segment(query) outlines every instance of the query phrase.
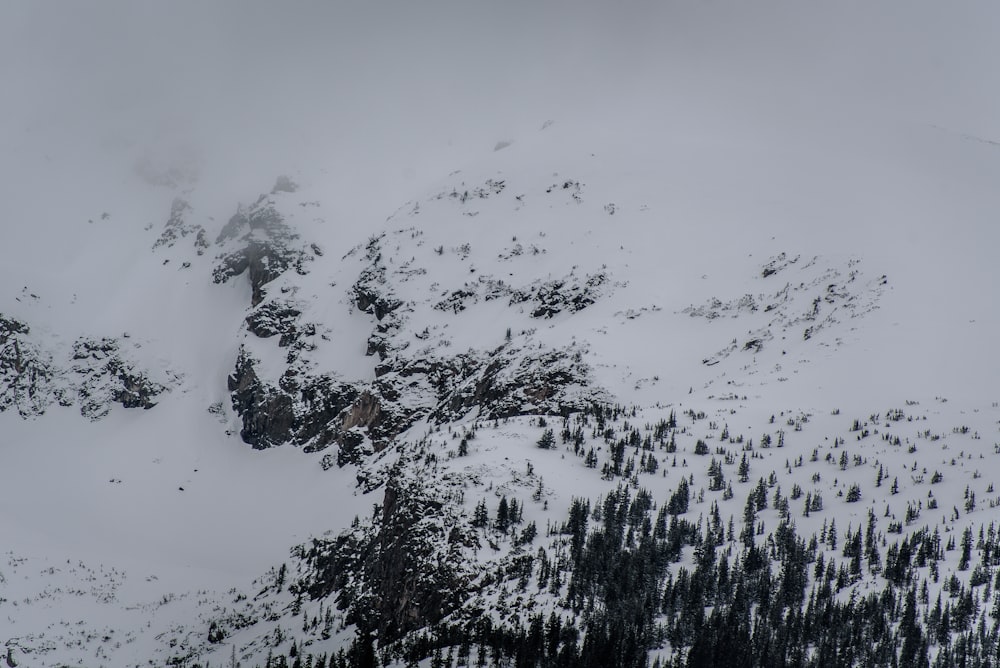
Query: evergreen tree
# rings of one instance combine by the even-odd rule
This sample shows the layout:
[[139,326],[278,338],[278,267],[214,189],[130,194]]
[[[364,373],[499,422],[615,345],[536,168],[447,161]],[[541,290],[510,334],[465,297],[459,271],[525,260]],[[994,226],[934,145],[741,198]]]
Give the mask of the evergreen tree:
[[503,533],[506,532],[509,525],[509,519],[508,515],[509,511],[509,505],[506,496],[502,496],[498,506],[495,523],[496,529]]
[[485,500],[480,500],[475,509],[472,521],[472,526],[479,528],[485,528],[488,524],[489,518]]
[[537,442],[537,447],[544,449],[554,449],[556,442],[554,432],[552,429],[545,429],[542,435]]
[[738,468],[738,476],[739,482],[744,483],[748,482],[750,468],[745,453],[744,453]]

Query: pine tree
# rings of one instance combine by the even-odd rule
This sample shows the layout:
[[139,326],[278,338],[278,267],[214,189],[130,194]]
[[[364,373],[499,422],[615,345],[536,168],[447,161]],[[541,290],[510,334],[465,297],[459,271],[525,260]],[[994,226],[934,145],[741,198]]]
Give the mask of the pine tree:
[[554,449],[556,442],[554,432],[552,429],[545,429],[542,435],[537,442],[537,447],[544,449]]
[[846,501],[849,503],[853,503],[859,501],[861,497],[860,487],[855,483],[850,486],[850,487],[846,496]]
[[485,528],[488,524],[489,518],[485,500],[482,498],[475,508],[472,522],[472,526],[479,528]]
[[899,633],[903,640],[902,648],[899,657],[899,666],[920,666],[917,660],[923,639],[921,630],[917,623],[916,604],[916,589],[912,587],[907,591],[905,604],[899,628]]
[[502,496],[498,506],[495,524],[496,528],[502,533],[506,532],[509,522],[508,511],[509,513],[509,505],[506,496]]
[[972,538],[971,528],[966,527],[963,533],[961,546],[962,550],[960,561],[957,569],[961,571],[968,570],[971,558]]

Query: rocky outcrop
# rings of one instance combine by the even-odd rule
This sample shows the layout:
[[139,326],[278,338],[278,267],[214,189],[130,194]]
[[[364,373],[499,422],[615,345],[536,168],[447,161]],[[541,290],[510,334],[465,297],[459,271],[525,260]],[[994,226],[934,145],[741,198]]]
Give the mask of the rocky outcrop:
[[529,308],[531,317],[542,319],[551,318],[560,313],[576,313],[595,303],[605,292],[610,281],[608,274],[603,271],[581,278],[573,274],[558,279],[536,282],[521,288],[513,287],[503,281],[483,276],[476,282],[467,282],[464,286],[449,293],[432,307],[436,310],[455,313],[463,311],[472,304],[504,298],[511,305],[523,304]]
[[[342,260],[356,263],[356,274],[345,282],[350,315],[369,322],[367,339],[359,342],[367,355],[374,358],[375,379],[343,381],[327,365],[330,352],[312,354],[327,345],[329,331],[306,320],[305,313],[318,313],[299,293],[294,281],[282,280],[281,289],[266,293],[267,284],[302,259],[295,253],[306,253],[276,208],[285,190],[276,186],[275,194],[262,197],[251,209],[241,210],[223,229],[219,242],[232,248],[215,269],[219,282],[248,270],[254,291],[253,308],[246,318],[247,331],[261,339],[275,339],[284,352],[284,368],[277,379],[263,380],[248,348],[241,352],[229,381],[233,406],[242,421],[241,437],[257,449],[289,442],[313,451],[336,445],[336,453],[324,456],[325,465],[362,464],[367,457],[382,451],[410,427],[427,417],[440,424],[474,412],[482,418],[496,419],[529,414],[564,415],[607,399],[594,385],[580,348],[553,349],[510,340],[494,349],[451,352],[447,335],[413,331],[410,325],[421,309],[457,314],[478,301],[500,300],[537,319],[573,314],[592,305],[611,288],[607,271],[534,281],[517,287],[485,275],[449,290],[429,281],[415,249],[424,243],[420,229],[406,228],[376,235],[349,251]],[[471,256],[471,245],[466,243],[452,249],[462,261]],[[503,190],[503,182],[490,182],[481,193],[496,195]]]
[[0,314],[0,412],[8,410],[17,410],[22,417],[30,417],[43,414],[53,399],[52,381],[53,373],[51,359],[44,353],[29,339],[30,329],[27,324]]
[[337,459],[338,465],[342,466],[348,463],[360,463],[365,455],[381,451],[391,444],[395,438],[428,414],[438,401],[439,391],[424,375],[405,376],[394,372],[385,374],[374,381],[361,386],[361,391],[357,398],[339,418],[340,446]]
[[291,441],[294,429],[294,412],[292,398],[286,394],[270,387],[259,379],[253,360],[241,349],[234,372],[228,377],[228,388],[231,394],[233,408],[241,416],[243,423],[241,438],[256,449],[261,449]]
[[167,391],[169,379],[160,382],[150,377],[149,373],[128,359],[119,340],[110,338],[95,339],[81,338],[73,343],[69,360],[58,361],[52,353],[30,338],[31,330],[25,323],[0,315],[0,412],[15,408],[22,417],[40,416],[53,404],[64,406],[78,405],[83,416],[95,421],[105,417],[115,404],[128,408],[152,408],[161,394]]
[[[364,253],[358,276],[349,289],[348,298],[354,309],[371,317],[372,327],[365,353],[378,357],[374,380],[343,383],[316,371],[307,353],[315,347],[316,328],[302,321],[304,305],[283,297],[272,297],[257,305],[247,318],[247,329],[260,338],[279,337],[279,347],[288,347],[287,369],[275,385],[262,382],[246,352],[242,352],[229,383],[234,408],[243,420],[242,438],[257,449],[289,442],[315,451],[336,443],[336,464],[359,464],[367,457],[384,449],[400,434],[426,416],[441,424],[477,409],[479,416],[494,419],[530,414],[565,415],[606,399],[601,392],[592,388],[591,376],[579,349],[538,349],[506,344],[490,351],[469,351],[452,355],[427,352],[411,353],[405,327],[414,305],[399,297],[383,255],[383,234],[355,250]],[[501,282],[481,281],[477,286],[488,299],[505,296],[513,303],[531,302],[534,317],[550,317],[562,311],[573,313],[595,302],[608,277],[602,273],[580,280],[575,278],[536,284],[524,291],[512,291]],[[463,293],[479,296],[476,288]]]
[[122,358],[119,343],[115,339],[104,338],[99,340],[80,339],[73,346],[71,371],[77,376],[74,386],[82,415],[95,421],[109,414],[112,404],[119,404],[126,408],[138,408],[149,409],[156,405],[156,397],[167,390],[166,386],[150,379],[148,374]]
[[562,279],[545,282],[531,286],[525,290],[515,291],[511,297],[511,304],[527,302],[532,304],[531,316],[535,318],[550,318],[564,311],[574,313],[594,304],[601,295],[602,287],[608,283],[607,273],[600,272],[581,279],[574,275]]
[[392,337],[403,327],[404,319],[399,310],[405,303],[397,297],[386,276],[387,272],[382,256],[381,244],[382,236],[371,238],[365,246],[366,265],[362,270],[350,290],[350,300],[359,311],[373,316],[376,322],[367,342],[366,356],[378,355],[380,360],[386,359],[395,348],[392,344]]
[[473,409],[489,420],[530,414],[565,415],[608,400],[602,391],[593,387],[589,366],[584,363],[581,351],[568,349],[529,352],[509,345],[487,353],[467,353],[448,357],[407,359],[396,355],[377,366],[375,381],[348,383],[336,380],[333,375],[306,373],[293,364],[274,385],[260,380],[255,361],[243,348],[228,383],[234,409],[243,421],[242,440],[259,449],[287,443],[303,446],[310,451],[321,450],[332,444],[337,444],[337,465],[355,464],[387,447],[396,437],[425,416],[441,424],[463,416]]
[[201,225],[189,222],[185,219],[190,215],[191,207],[185,200],[177,198],[172,202],[171,213],[162,233],[153,246],[154,250],[163,247],[172,247],[180,240],[189,236],[193,238],[196,251],[198,255],[202,255],[209,246],[205,230]]
[[256,369],[257,362],[241,347],[233,373],[229,376],[228,385],[234,410],[240,415],[243,425],[240,433],[244,441],[258,450],[286,443],[304,446],[309,450],[321,450],[337,440],[342,433],[335,421],[357,398],[358,392],[352,385],[338,382],[331,375],[303,376],[292,369],[281,377],[277,387],[260,379]]
[[474,577],[471,564],[462,551],[478,544],[478,536],[445,492],[423,482],[434,477],[414,466],[415,460],[397,464],[389,475],[380,508],[370,526],[360,526],[332,540],[315,539],[310,547],[302,550],[306,572],[295,588],[316,600],[336,593],[337,606],[347,612],[347,619],[363,632],[376,633],[382,644],[397,640],[409,632],[435,623],[462,606]]
[[337,380],[333,374],[309,374],[292,367],[274,384],[263,381],[257,371],[257,362],[242,348],[228,382],[233,408],[242,419],[241,438],[257,450],[287,443],[303,446],[306,451],[320,451],[333,444],[338,446],[336,460],[338,464],[359,463],[364,456],[383,449],[392,439],[427,412],[431,406],[410,405],[405,408],[400,402],[402,397],[395,377],[380,379],[372,383],[348,383]]
[[264,301],[246,317],[247,329],[259,338],[267,338],[279,336],[279,347],[287,347],[299,340],[301,336],[311,336],[315,334],[315,326],[310,324],[300,324],[299,319],[302,313],[300,306],[289,300]]
[[300,241],[300,237],[284,221],[273,196],[264,195],[259,198],[255,204],[247,209],[241,207],[224,227],[215,243],[229,248],[218,257],[213,273],[215,283],[223,283],[247,271],[252,289],[252,305],[256,306],[264,300],[264,286],[291,268],[303,275],[307,270],[307,264],[313,257]]
[[503,347],[479,359],[464,358],[456,367],[461,370],[457,378],[449,379],[452,388],[429,415],[438,424],[457,419],[473,409],[478,409],[480,416],[490,419],[498,419],[529,414],[566,415],[608,400],[605,394],[592,383],[590,369],[583,360],[582,351],[567,349],[542,351],[532,353],[514,348]]
[[[771,341],[785,340],[793,337],[822,346],[843,345],[842,336],[826,334],[846,321],[862,317],[879,308],[879,302],[888,282],[887,275],[866,275],[859,259],[853,258],[844,263],[828,264],[818,256],[801,263],[799,255],[790,258],[783,252],[763,264],[758,277],[748,277],[772,288],[767,291],[748,293],[728,300],[712,297],[702,304],[689,306],[680,312],[706,321],[723,320],[740,321],[727,333],[729,344],[701,360],[705,366],[714,366],[739,352],[757,354],[768,349]],[[780,272],[788,279],[783,283],[773,284]]]

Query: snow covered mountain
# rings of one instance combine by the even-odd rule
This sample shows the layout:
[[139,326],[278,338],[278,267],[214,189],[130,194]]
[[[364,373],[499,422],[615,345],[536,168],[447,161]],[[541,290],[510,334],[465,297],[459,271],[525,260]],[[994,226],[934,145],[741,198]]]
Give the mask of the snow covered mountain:
[[1000,446],[997,268],[1000,154],[992,6],[921,3],[811,7],[771,3],[502,6],[393,4],[390,25],[381,11],[339,5],[312,9],[107,6],[53,17],[24,5],[4,9],[7,56],[29,35],[41,40],[36,63],[6,70],[13,94],[2,123],[0,270],[0,636],[9,666],[657,665],[995,665],[1000,594],[995,465]]

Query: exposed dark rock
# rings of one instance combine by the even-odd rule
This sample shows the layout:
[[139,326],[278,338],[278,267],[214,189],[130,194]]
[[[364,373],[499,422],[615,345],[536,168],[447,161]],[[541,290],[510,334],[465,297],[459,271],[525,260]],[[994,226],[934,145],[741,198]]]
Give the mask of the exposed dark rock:
[[236,239],[249,231],[249,223],[245,207],[241,205],[237,209],[237,211],[223,227],[216,240],[216,244],[222,244],[230,240]]
[[337,592],[337,606],[347,612],[347,622],[357,624],[361,632],[376,633],[382,644],[399,639],[409,632],[436,623],[462,606],[474,578],[470,564],[463,557],[463,548],[478,545],[478,538],[464,518],[457,518],[449,528],[440,517],[446,502],[439,492],[426,485],[421,471],[397,465],[389,475],[380,509],[371,526],[346,532],[333,540],[314,540],[311,546],[301,550],[307,572],[295,587],[315,600]]
[[71,370],[77,375],[76,392],[82,414],[94,421],[107,415],[113,402],[125,407],[149,409],[156,405],[155,398],[167,389],[164,385],[151,380],[145,372],[136,369],[134,365],[122,359],[117,340],[105,338],[99,340],[81,339],[74,344]]
[[30,328],[24,323],[0,315],[0,412],[15,408],[25,418],[43,414],[50,405],[70,406],[79,403],[81,415],[93,420],[106,416],[115,403],[127,408],[150,408],[155,406],[157,397],[168,389],[165,385],[155,381],[123,356],[116,339],[79,339],[72,345],[72,354],[68,364],[55,362],[51,353],[29,338]]
[[435,401],[434,390],[421,381],[410,382],[395,374],[389,374],[378,379],[364,388],[354,402],[341,414],[338,441],[341,447],[338,457],[338,464],[342,466],[348,463],[359,463],[365,454],[382,451],[401,433],[410,427],[430,411]]
[[190,236],[194,236],[194,244],[198,255],[202,255],[208,247],[208,243],[205,231],[201,225],[187,222],[186,217],[190,214],[191,208],[187,202],[177,197],[172,203],[170,216],[162,233],[153,246],[154,250],[161,247],[173,247],[178,240]]
[[291,442],[313,452],[337,444],[337,465],[357,464],[391,444],[397,436],[427,415],[439,423],[458,418],[475,408],[484,418],[495,419],[530,414],[566,415],[604,400],[603,394],[590,386],[590,372],[578,351],[557,350],[528,355],[517,349],[502,347],[488,354],[467,353],[444,358],[412,359],[396,356],[386,359],[376,369],[377,378],[370,382],[343,383],[331,376],[311,374],[291,365],[274,386],[259,379],[253,359],[242,349],[229,382],[233,405],[243,422],[241,437],[255,448],[264,448]]
[[384,269],[379,267],[365,269],[354,284],[352,290],[355,304],[360,311],[373,315],[379,322],[400,306],[402,302],[394,297],[385,287]]
[[455,386],[429,416],[440,423],[459,418],[473,408],[478,408],[481,416],[494,419],[530,414],[567,415],[572,412],[584,409],[603,398],[599,391],[591,387],[590,372],[580,353],[567,350],[554,350],[535,355],[519,357],[512,351],[499,350],[476,365],[467,357],[460,367],[460,377],[449,381]]
[[15,319],[8,318],[0,314],[0,344],[6,344],[15,334],[22,334],[27,335],[30,331],[29,326]]
[[238,240],[238,247],[220,256],[212,274],[216,283],[223,283],[248,271],[252,290],[252,305],[256,306],[264,300],[264,286],[292,267],[300,274],[306,274],[306,263],[313,258],[301,246],[298,235],[285,224],[272,199],[264,195],[248,210],[240,210],[224,227],[216,243],[225,243],[232,240]]
[[391,285],[386,278],[386,269],[382,261],[381,243],[382,237],[374,237],[365,245],[367,265],[362,270],[350,290],[350,298],[358,310],[373,316],[376,321],[375,328],[367,341],[366,356],[378,355],[380,360],[385,360],[395,349],[392,340],[395,333],[399,331],[403,323],[403,318],[399,312],[404,302],[396,297]]
[[242,348],[233,373],[228,380],[233,407],[242,420],[241,438],[258,450],[286,443],[305,446],[308,451],[321,450],[340,439],[343,431],[338,424],[338,416],[358,397],[358,390],[350,384],[339,382],[327,375],[311,376],[299,374],[294,367],[284,374],[276,387],[260,379],[255,368],[255,360]]
[[431,405],[401,407],[396,375],[381,379],[371,384],[342,382],[329,375],[299,374],[295,368],[289,369],[279,380],[277,386],[262,381],[257,374],[254,360],[242,349],[233,374],[228,378],[233,407],[242,420],[241,438],[257,450],[286,443],[304,446],[305,451],[320,451],[332,444],[338,444],[337,463],[342,466],[349,463],[360,463],[364,456],[380,450],[429,410]]
[[[412,305],[398,297],[383,256],[383,234],[347,254],[363,253],[359,274],[347,294],[357,310],[372,317],[372,330],[367,341],[367,355],[378,357],[374,381],[339,382],[331,375],[318,374],[307,353],[314,342],[305,338],[316,331],[301,320],[304,307],[288,298],[273,297],[258,304],[246,320],[249,331],[262,338],[280,336],[279,345],[288,347],[287,368],[277,381],[261,382],[251,359],[242,351],[230,380],[234,408],[243,420],[242,437],[257,449],[289,442],[315,451],[336,443],[336,464],[361,464],[369,456],[379,452],[419,420],[428,416],[439,423],[460,417],[474,409],[485,418],[501,418],[529,414],[568,414],[602,400],[604,395],[590,386],[590,372],[578,350],[537,351],[505,345],[488,352],[469,351],[455,355],[407,355],[410,338],[401,336]],[[515,293],[518,300],[534,302],[535,317],[578,311],[595,302],[608,279],[604,272],[580,279],[572,276]],[[486,278],[453,293],[447,308],[457,312],[482,289],[487,299],[516,296],[502,281]],[[282,225],[272,209],[263,208],[261,230]],[[233,233],[252,226],[253,214],[246,213],[243,220],[229,223]]]
[[386,337],[377,333],[373,333],[369,338],[367,342],[366,352],[366,356],[378,355],[379,359],[383,360],[388,357],[390,350],[389,342]]
[[574,276],[542,283],[524,290],[514,291],[511,296],[511,303],[533,302],[535,305],[531,312],[531,316],[537,318],[550,318],[564,311],[575,313],[595,303],[601,294],[600,288],[608,282],[608,275],[601,272],[587,277],[582,281]]
[[488,301],[504,297],[509,299],[511,305],[529,303],[531,316],[537,318],[550,318],[562,312],[575,313],[595,303],[602,295],[602,289],[608,282],[609,278],[606,273],[600,272],[586,277],[581,281],[578,277],[571,275],[564,278],[538,283],[519,289],[512,288],[503,281],[483,276],[477,283],[467,283],[461,288],[451,292],[433,306],[436,310],[455,313],[459,313],[481,299]]
[[467,289],[460,289],[452,292],[445,298],[434,305],[434,309],[442,311],[450,311],[456,314],[466,309],[468,302],[474,303],[479,300],[475,291]]
[[506,185],[504,180],[499,180],[487,179],[482,186],[474,187],[470,189],[464,183],[459,187],[454,187],[449,191],[445,191],[438,194],[435,199],[442,199],[447,198],[464,203],[472,198],[479,199],[487,199],[492,196],[500,194],[505,189]]
[[286,347],[292,344],[298,337],[300,333],[300,327],[298,321],[301,311],[294,303],[282,300],[266,301],[255,308],[246,318],[248,330],[260,338],[267,338],[280,335],[279,346]]
[[798,262],[800,255],[788,260],[787,254],[783,252],[772,258],[762,266],[761,275],[762,278],[767,278]]
[[342,429],[337,429],[336,420],[348,406],[358,398],[358,389],[350,384],[338,382],[329,376],[310,377],[299,391],[302,419],[296,438],[298,442],[304,444],[306,451],[322,450],[339,439],[343,441]]
[[53,373],[51,362],[28,338],[31,329],[25,323],[0,315],[0,412],[15,408],[22,417],[29,417],[43,414],[52,399],[51,385]]
[[234,372],[228,379],[228,386],[232,398],[233,408],[241,416],[243,423],[241,438],[256,449],[262,449],[291,441],[295,419],[292,398],[286,394],[268,386],[260,380],[254,367],[253,359],[241,348]]

